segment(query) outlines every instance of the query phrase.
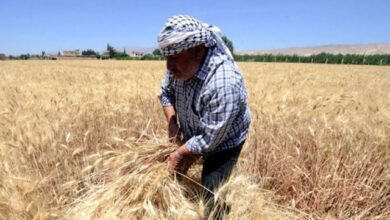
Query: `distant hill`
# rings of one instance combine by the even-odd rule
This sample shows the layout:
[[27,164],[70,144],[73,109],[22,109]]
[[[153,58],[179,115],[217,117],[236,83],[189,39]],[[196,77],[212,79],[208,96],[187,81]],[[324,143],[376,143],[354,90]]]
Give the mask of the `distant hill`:
[[282,49],[264,50],[237,51],[237,54],[253,54],[251,55],[260,54],[275,54],[292,55],[294,54],[303,56],[307,56],[315,54],[318,54],[323,52],[333,54],[364,54],[368,55],[377,54],[390,54],[390,43],[382,43],[380,44],[371,44],[349,45],[329,45],[310,47],[294,47]]

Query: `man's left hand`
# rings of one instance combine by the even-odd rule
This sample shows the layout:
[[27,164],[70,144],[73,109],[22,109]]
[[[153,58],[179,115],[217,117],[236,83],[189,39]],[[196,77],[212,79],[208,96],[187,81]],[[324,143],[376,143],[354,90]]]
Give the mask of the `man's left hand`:
[[183,156],[181,156],[177,150],[173,152],[169,155],[168,162],[168,169],[171,173],[175,172],[180,171],[181,166],[183,165]]

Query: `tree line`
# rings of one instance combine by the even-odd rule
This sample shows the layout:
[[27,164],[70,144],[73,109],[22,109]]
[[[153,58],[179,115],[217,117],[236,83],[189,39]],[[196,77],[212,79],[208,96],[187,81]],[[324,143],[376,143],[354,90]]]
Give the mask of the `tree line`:
[[[234,53],[234,49],[233,42],[227,37],[223,35],[222,39],[232,53],[236,61],[243,62],[275,62],[298,63],[313,63],[336,64],[351,64],[374,65],[390,65],[390,54],[363,55],[359,54],[334,54],[326,53],[314,54],[309,56],[293,55],[271,54],[259,54],[255,55],[247,54],[238,54]],[[124,48],[123,52],[119,51],[109,44],[107,44],[106,51],[102,54],[91,49],[84,50],[81,52],[81,56],[95,57],[99,59],[134,60],[166,60],[159,49],[155,49],[152,53],[146,53],[136,57],[129,55]],[[47,58],[46,54],[43,50],[42,53],[37,55],[24,54],[17,56],[5,56],[5,54],[0,54],[0,60],[9,59],[20,59],[25,60],[33,58],[38,59],[43,59]]]
[[351,64],[374,65],[390,65],[390,54],[379,55],[381,54],[373,55],[347,54],[337,54],[321,53],[308,56],[274,54],[249,55],[247,54],[240,55],[234,54],[235,60],[244,62],[248,61],[255,62],[278,62],[301,63],[313,63],[336,64]]

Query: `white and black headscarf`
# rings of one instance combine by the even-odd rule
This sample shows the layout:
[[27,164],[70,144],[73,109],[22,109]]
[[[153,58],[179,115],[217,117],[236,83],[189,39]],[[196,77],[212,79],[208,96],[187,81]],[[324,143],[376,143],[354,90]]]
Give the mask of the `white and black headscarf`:
[[196,46],[203,44],[207,47],[211,47],[215,45],[222,51],[231,59],[233,59],[232,55],[230,51],[226,46],[221,37],[221,32],[219,28],[214,26],[209,25],[198,20],[192,17],[185,15],[177,15],[168,19],[163,28],[160,32],[158,36],[158,41],[159,47],[161,51],[164,56],[169,56],[177,54],[183,51]]

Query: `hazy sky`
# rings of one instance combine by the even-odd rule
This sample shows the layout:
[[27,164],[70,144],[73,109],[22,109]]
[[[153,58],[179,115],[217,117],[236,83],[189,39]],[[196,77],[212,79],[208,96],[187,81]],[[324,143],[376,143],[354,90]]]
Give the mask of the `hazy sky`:
[[242,1],[168,0],[141,0],[137,1],[123,0],[0,0],[0,53],[13,54],[28,53],[55,52],[65,49],[94,49],[100,51],[109,43],[115,47],[156,47],[156,37],[166,20],[171,16],[177,14],[186,14],[191,15],[205,22],[218,26],[233,42],[236,50],[263,49],[270,49],[301,46],[312,46],[328,44],[353,44],[390,42],[390,0],[280,0],[266,1],[258,0]]

